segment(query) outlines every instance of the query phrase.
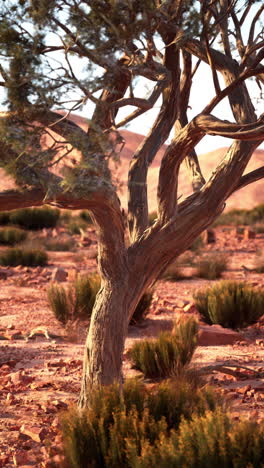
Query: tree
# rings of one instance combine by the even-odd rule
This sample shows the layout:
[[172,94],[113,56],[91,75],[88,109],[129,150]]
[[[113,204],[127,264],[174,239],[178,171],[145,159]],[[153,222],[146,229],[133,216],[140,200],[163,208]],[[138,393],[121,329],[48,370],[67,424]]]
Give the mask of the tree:
[[[264,166],[244,176],[245,169],[255,149],[264,139],[264,115],[257,118],[246,84],[247,79],[255,77],[260,86],[264,79],[264,68],[261,62],[264,56],[263,28],[257,26],[264,8],[255,1],[217,0],[198,2],[191,0],[28,0],[5,0],[1,8],[0,44],[2,61],[0,69],[7,107],[1,114],[1,166],[14,177],[18,188],[0,193],[0,209],[9,210],[21,207],[49,204],[63,208],[90,210],[98,235],[98,260],[102,283],[95,305],[85,348],[83,378],[80,404],[85,406],[90,387],[121,380],[122,354],[129,321],[142,294],[172,260],[186,250],[199,234],[211,224],[222,211],[226,200],[234,191],[264,177]],[[118,129],[153,107],[159,97],[161,101],[160,109],[150,131],[132,157],[128,177],[128,213],[129,247],[125,242],[125,222],[109,168],[109,159],[117,154],[122,142]],[[207,134],[235,138],[225,157],[205,183],[195,150],[197,143]],[[196,117],[189,120],[188,111],[190,92],[196,70],[201,62],[209,64],[216,95]],[[157,194],[158,212],[154,226],[148,224],[147,171],[157,152],[168,138],[174,128],[174,136],[164,154],[160,168]],[[187,164],[193,184],[193,193],[182,201],[178,200],[178,172],[184,160]],[[85,107],[90,102],[94,107],[87,132],[71,121],[71,113]],[[222,121],[211,114],[215,107],[227,96],[236,122]],[[152,86],[149,97],[136,96],[135,86],[145,77]],[[134,106],[136,110],[119,120],[119,109]],[[73,147],[79,154],[79,162],[71,154]],[[223,76],[225,85],[221,88],[218,74]]]

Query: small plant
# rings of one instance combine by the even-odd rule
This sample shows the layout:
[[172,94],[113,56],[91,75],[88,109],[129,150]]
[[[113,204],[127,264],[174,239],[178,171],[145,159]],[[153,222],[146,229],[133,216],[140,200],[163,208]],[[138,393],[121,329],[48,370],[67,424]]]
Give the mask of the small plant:
[[48,290],[48,301],[51,309],[58,320],[65,325],[70,320],[74,320],[78,318],[85,319],[90,317],[91,315],[97,292],[100,290],[100,279],[98,275],[78,275],[74,283],[67,289],[62,286],[57,285],[56,283],[51,285]]
[[186,279],[186,277],[182,272],[182,265],[176,260],[167,267],[164,272],[160,275],[159,279],[164,279],[162,280],[174,282],[179,281],[183,279]]
[[10,220],[10,213],[12,212],[0,212],[0,225],[5,225],[9,224]]
[[225,327],[236,329],[245,327],[255,322],[263,315],[264,305],[264,291],[256,290],[252,287],[244,283],[229,281],[222,281],[219,283],[203,291],[198,291],[194,297],[196,307],[206,323],[213,324],[219,324]]
[[85,230],[87,226],[85,221],[82,220],[77,217],[76,217],[70,221],[67,225],[66,228],[69,233],[73,235],[80,235],[82,230]]
[[53,251],[57,252],[64,251],[69,251],[73,250],[74,246],[74,242],[71,238],[70,240],[62,241],[51,240],[45,242],[45,248],[49,251]]
[[149,288],[142,296],[138,304],[130,321],[130,325],[137,325],[141,323],[146,317],[149,311],[152,300],[153,295],[153,291]]
[[205,278],[205,279],[214,280],[220,278],[222,274],[227,268],[227,258],[225,255],[215,254],[217,255],[213,255],[207,256],[203,258],[198,262],[197,267],[197,273],[198,277]]
[[23,249],[13,248],[7,250],[0,255],[0,265],[7,266],[16,266],[20,265],[25,266],[42,266],[47,265],[48,257],[45,251],[34,249]]
[[168,332],[161,333],[157,339],[146,339],[134,344],[131,350],[130,354],[135,368],[143,372],[144,376],[148,378],[163,378],[174,374],[178,374],[182,371],[183,367],[190,363],[197,344],[197,337],[198,327],[197,322],[192,316],[175,324],[174,328],[172,333]]
[[79,217],[84,221],[89,224],[92,224],[92,220],[90,214],[91,213],[87,210],[83,210],[82,212],[81,210]]
[[[177,431],[182,417],[190,420],[193,412],[203,416],[209,409],[214,410],[217,405],[212,389],[206,388],[202,390],[186,380],[181,380],[177,382],[165,382],[149,390],[140,382],[129,380],[124,383],[122,397],[118,385],[103,387],[91,393],[88,408],[81,410],[73,407],[62,416],[62,421],[63,440],[66,457],[69,466],[73,468],[85,468],[89,466],[98,467],[134,467],[141,466],[140,462],[141,458],[148,447],[154,448],[160,441],[168,438],[171,430]],[[157,463],[153,466],[161,466]],[[151,465],[141,465],[146,467]]]
[[48,228],[55,227],[58,221],[60,214],[60,210],[47,207],[41,208],[28,208],[14,211],[10,213],[9,222],[11,224],[17,225],[27,230],[39,230],[44,228]]
[[6,228],[0,230],[0,244],[9,245],[14,245],[17,243],[21,242],[25,239],[27,235],[26,232],[20,229],[14,228]]

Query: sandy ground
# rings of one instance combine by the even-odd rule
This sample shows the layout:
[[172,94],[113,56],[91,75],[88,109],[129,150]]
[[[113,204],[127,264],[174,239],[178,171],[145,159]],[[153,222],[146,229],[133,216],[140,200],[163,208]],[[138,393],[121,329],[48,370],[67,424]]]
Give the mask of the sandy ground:
[[[60,438],[58,434],[58,413],[72,402],[76,402],[80,388],[83,349],[88,323],[80,323],[69,329],[62,327],[49,310],[46,291],[54,271],[58,266],[68,272],[69,282],[76,272],[95,271],[97,262],[91,252],[95,247],[95,235],[91,230],[89,234],[93,241],[92,247],[82,249],[76,252],[51,252],[48,266],[44,268],[2,267],[0,273],[0,333],[0,467],[28,466],[43,467],[60,466]],[[212,371],[208,376],[208,381],[216,385],[225,396],[230,404],[234,417],[238,418],[242,415],[256,419],[263,418],[264,402],[264,369],[263,365],[264,349],[264,321],[259,323],[241,332],[230,344],[219,346],[198,346],[194,358],[194,364],[198,369],[205,366],[231,364],[233,371],[239,372],[236,376]],[[169,328],[176,317],[193,311],[193,292],[211,282],[205,280],[193,278],[176,282],[160,281],[156,284],[154,297],[149,316],[140,327],[130,327],[124,355],[124,375],[131,376],[135,374],[128,357],[127,351],[135,340],[148,336],[156,336],[160,330]],[[249,281],[256,287],[263,287],[264,275],[243,269],[242,265],[252,268],[260,250],[264,251],[264,234],[259,234],[253,239],[247,240],[236,236],[233,230],[218,228],[216,232],[217,244],[209,244],[203,250],[207,252],[225,252],[229,259],[229,266],[223,277]],[[214,337],[214,328],[210,336]],[[259,373],[258,379],[254,371]],[[54,464],[49,463],[51,458]]]

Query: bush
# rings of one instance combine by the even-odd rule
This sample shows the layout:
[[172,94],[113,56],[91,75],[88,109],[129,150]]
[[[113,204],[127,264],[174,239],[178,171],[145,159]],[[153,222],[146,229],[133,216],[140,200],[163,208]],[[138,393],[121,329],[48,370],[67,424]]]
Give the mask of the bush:
[[85,230],[86,228],[86,222],[83,221],[76,217],[68,223],[66,227],[68,232],[73,235],[79,235],[81,234],[81,230]]
[[16,266],[20,265],[25,266],[43,266],[47,264],[48,258],[46,252],[36,249],[24,249],[12,248],[14,249],[9,249],[4,252],[0,255],[0,265],[7,266]]
[[10,212],[0,212],[0,225],[5,225],[9,224],[10,220]]
[[0,230],[0,244],[9,245],[14,245],[26,239],[26,232],[20,229],[14,228],[6,228]]
[[149,311],[152,300],[153,295],[153,291],[149,288],[142,296],[138,304],[130,321],[130,325],[137,325],[141,323],[146,317]]
[[164,279],[162,280],[174,282],[179,281],[186,278],[183,274],[181,268],[182,268],[181,264],[176,261],[175,261],[167,267],[165,271],[160,275],[159,279]]
[[74,241],[72,240],[61,241],[51,240],[45,242],[45,248],[49,251],[58,251],[56,252],[65,251],[69,251],[73,249],[74,247]]
[[201,259],[197,264],[197,273],[198,277],[205,278],[205,279],[214,280],[220,278],[222,274],[227,268],[227,263],[228,265],[227,259],[225,255],[215,254],[217,255],[213,255],[207,256]]
[[90,224],[92,224],[92,220],[90,214],[90,212],[86,210],[82,210],[84,211],[81,211],[79,217],[80,215],[80,219],[81,219],[87,223]]
[[249,211],[245,209],[233,209],[225,213],[222,213],[216,220],[213,225],[214,226],[227,225],[232,225],[236,226],[241,225],[247,225],[250,223],[249,216]]
[[135,343],[131,349],[130,354],[134,367],[142,372],[146,378],[161,378],[170,376],[174,374],[178,374],[182,371],[183,367],[190,363],[197,344],[197,338],[198,326],[197,322],[192,316],[174,325],[173,333],[167,332],[161,333],[157,339],[150,340],[146,339]]
[[39,230],[44,228],[48,228],[55,227],[59,218],[60,214],[60,210],[47,207],[41,208],[29,208],[18,210],[12,211],[9,216],[9,224],[17,225],[25,229],[30,230]]
[[65,325],[70,320],[74,320],[78,318],[85,319],[90,318],[97,293],[100,288],[100,279],[98,275],[78,275],[75,281],[67,290],[62,286],[57,285],[56,283],[51,285],[48,290],[48,301],[50,307],[57,319]]
[[198,252],[203,246],[204,245],[203,240],[201,236],[199,236],[199,237],[195,239],[195,240],[189,248],[192,252]]
[[[73,407],[62,416],[63,441],[68,465],[73,468],[102,467],[137,467],[146,448],[153,447],[162,438],[168,438],[171,430],[177,430],[182,416],[189,420],[194,412],[203,416],[207,411],[216,409],[216,399],[211,390],[206,388],[202,390],[186,380],[165,382],[149,390],[141,383],[134,380],[129,380],[124,384],[122,397],[118,385],[104,387],[90,394],[89,408],[82,410]],[[158,463],[153,466],[162,466]]]
[[203,291],[198,291],[194,297],[196,306],[206,323],[213,324],[219,324],[225,327],[236,329],[245,327],[257,321],[263,313],[264,307],[264,291],[255,290],[254,288],[244,283],[228,281],[223,281]]

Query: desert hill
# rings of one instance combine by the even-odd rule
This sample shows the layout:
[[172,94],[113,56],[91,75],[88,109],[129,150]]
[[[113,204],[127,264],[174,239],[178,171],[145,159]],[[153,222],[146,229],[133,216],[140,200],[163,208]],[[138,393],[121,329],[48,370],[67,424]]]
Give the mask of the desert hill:
[[[144,136],[127,130],[123,130],[120,132],[126,143],[120,154],[120,163],[113,167],[115,177],[118,181],[119,189],[119,194],[122,206],[126,209],[127,205],[127,177],[130,160],[138,146],[143,140]],[[263,182],[261,180],[248,186],[234,194],[230,198],[227,203],[227,208],[251,208],[260,203],[264,203]],[[166,146],[164,145],[162,149],[158,152],[152,165],[149,169],[148,180],[149,207],[150,212],[156,210],[156,191],[160,162]],[[212,172],[223,158],[226,152],[227,148],[220,148],[198,156],[204,176],[207,180]],[[192,192],[188,175],[183,163],[182,165],[179,182],[179,196],[185,197]],[[249,172],[263,165],[264,161],[264,150],[256,150],[245,172]],[[12,183],[11,179],[3,175],[2,169],[0,174],[1,178],[0,191],[12,187]],[[83,128],[87,128],[87,121],[82,117],[77,115],[73,115],[72,120]]]

